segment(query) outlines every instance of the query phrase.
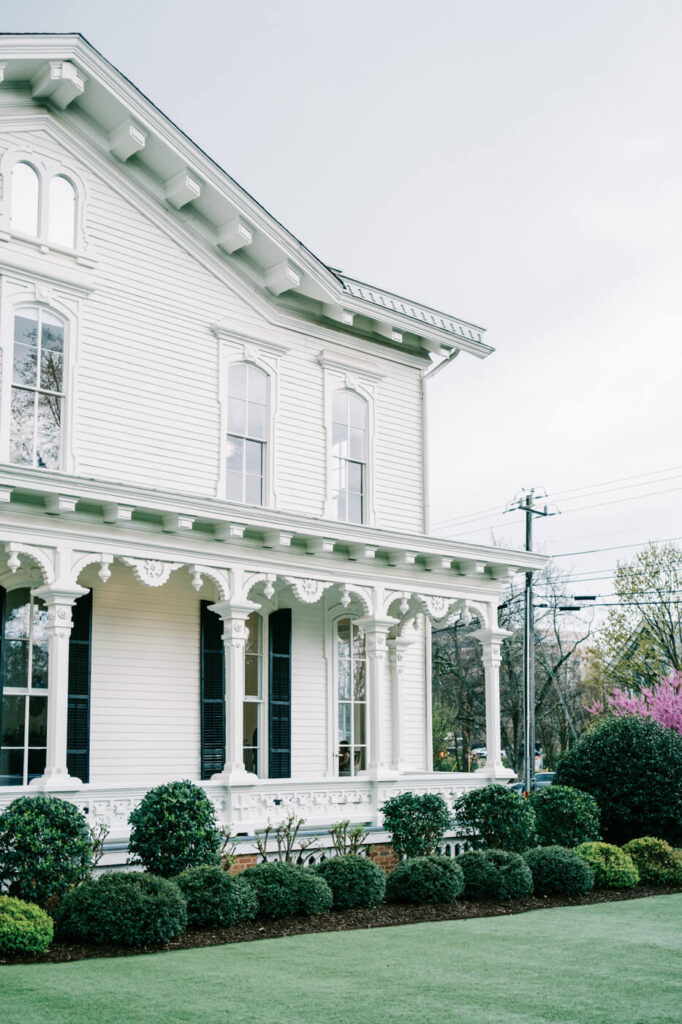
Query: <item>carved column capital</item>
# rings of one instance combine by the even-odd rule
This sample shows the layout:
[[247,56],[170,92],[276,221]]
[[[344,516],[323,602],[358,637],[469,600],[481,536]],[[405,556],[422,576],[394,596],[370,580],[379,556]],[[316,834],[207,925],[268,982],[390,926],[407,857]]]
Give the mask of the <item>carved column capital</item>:
[[32,594],[42,600],[47,607],[47,616],[46,627],[48,635],[53,635],[63,639],[69,639],[72,625],[71,609],[78,598],[88,593],[88,588],[77,585],[67,586],[46,585],[34,589]]

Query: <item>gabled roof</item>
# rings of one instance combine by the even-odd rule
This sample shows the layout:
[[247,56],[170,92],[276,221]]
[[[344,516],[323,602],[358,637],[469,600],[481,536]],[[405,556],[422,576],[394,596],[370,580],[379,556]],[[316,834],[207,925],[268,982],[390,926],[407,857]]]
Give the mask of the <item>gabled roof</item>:
[[75,34],[0,34],[0,79],[3,91],[29,97],[87,133],[122,166],[126,164],[167,209],[177,211],[185,226],[192,226],[242,275],[274,302],[333,323],[412,353],[446,355],[461,349],[482,359],[494,350],[483,342],[484,328],[346,276],[323,263],[202,150],[82,36]]

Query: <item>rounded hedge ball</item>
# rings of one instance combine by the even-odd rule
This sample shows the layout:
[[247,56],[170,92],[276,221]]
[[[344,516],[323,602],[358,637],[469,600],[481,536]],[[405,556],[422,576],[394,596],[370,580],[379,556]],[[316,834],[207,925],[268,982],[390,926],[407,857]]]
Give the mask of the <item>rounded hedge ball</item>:
[[386,886],[386,875],[377,865],[366,856],[355,854],[346,854],[321,861],[313,869],[328,883],[333,895],[333,906],[338,909],[347,909],[359,907],[370,908],[378,906],[383,899]]
[[424,904],[431,903],[455,903],[464,889],[464,877],[461,869],[452,859],[441,856],[428,856],[408,859],[399,863],[387,879],[386,888],[386,897],[389,903],[399,903]]

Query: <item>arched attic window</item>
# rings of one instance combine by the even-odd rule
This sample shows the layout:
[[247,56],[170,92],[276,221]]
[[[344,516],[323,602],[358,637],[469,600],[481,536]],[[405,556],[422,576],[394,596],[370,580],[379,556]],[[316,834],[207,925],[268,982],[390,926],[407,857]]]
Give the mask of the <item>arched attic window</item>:
[[11,399],[10,463],[57,470],[61,465],[62,448],[62,429],[64,390],[64,363],[65,329],[63,321],[50,310],[35,306],[21,308],[15,315]]
[[365,517],[367,483],[368,417],[367,402],[353,391],[346,389],[335,393],[333,400],[332,419],[332,497],[334,511],[338,520],[355,523],[364,523]]
[[264,478],[267,454],[268,394],[268,375],[253,365],[239,362],[230,367],[228,373],[228,425],[226,474],[228,499],[253,505],[262,505],[264,501]]
[[40,183],[38,173],[29,163],[22,161],[15,164],[11,176],[11,195],[10,220],[12,231],[32,237],[37,237],[39,232]]
[[71,248],[75,248],[76,208],[77,199],[75,187],[69,179],[62,175],[55,175],[49,183],[48,210],[48,241],[60,246]]

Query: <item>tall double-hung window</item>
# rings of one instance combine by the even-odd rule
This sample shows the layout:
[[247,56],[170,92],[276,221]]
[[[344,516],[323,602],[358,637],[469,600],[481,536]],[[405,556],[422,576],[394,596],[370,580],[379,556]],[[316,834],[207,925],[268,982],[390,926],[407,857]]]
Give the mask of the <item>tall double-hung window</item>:
[[243,757],[246,771],[258,775],[263,767],[259,764],[259,752],[262,746],[263,730],[262,712],[263,702],[263,617],[257,612],[252,612],[246,620],[247,636],[245,655],[245,691],[243,713],[243,726],[244,744]]
[[336,677],[338,720],[337,741],[338,772],[340,776],[353,776],[366,769],[367,763],[367,698],[366,675],[366,647],[364,631],[350,618],[340,618],[336,624]]
[[265,500],[264,482],[267,456],[268,398],[268,377],[265,372],[250,364],[240,363],[230,366],[228,373],[228,423],[226,475],[228,499],[252,505],[262,505]]
[[366,516],[368,429],[368,414],[367,403],[355,393],[349,390],[335,392],[333,401],[332,418],[332,496],[334,512],[338,520],[353,523],[364,523]]
[[10,590],[5,595],[4,627],[2,633],[2,658],[0,682],[0,785],[27,785],[30,780],[43,774],[45,766],[47,741],[48,647],[46,626],[47,612],[43,603],[26,588]]
[[64,366],[65,330],[63,321],[49,310],[37,306],[20,309],[14,317],[13,356],[11,394],[10,463],[57,470],[61,464],[64,390]]

